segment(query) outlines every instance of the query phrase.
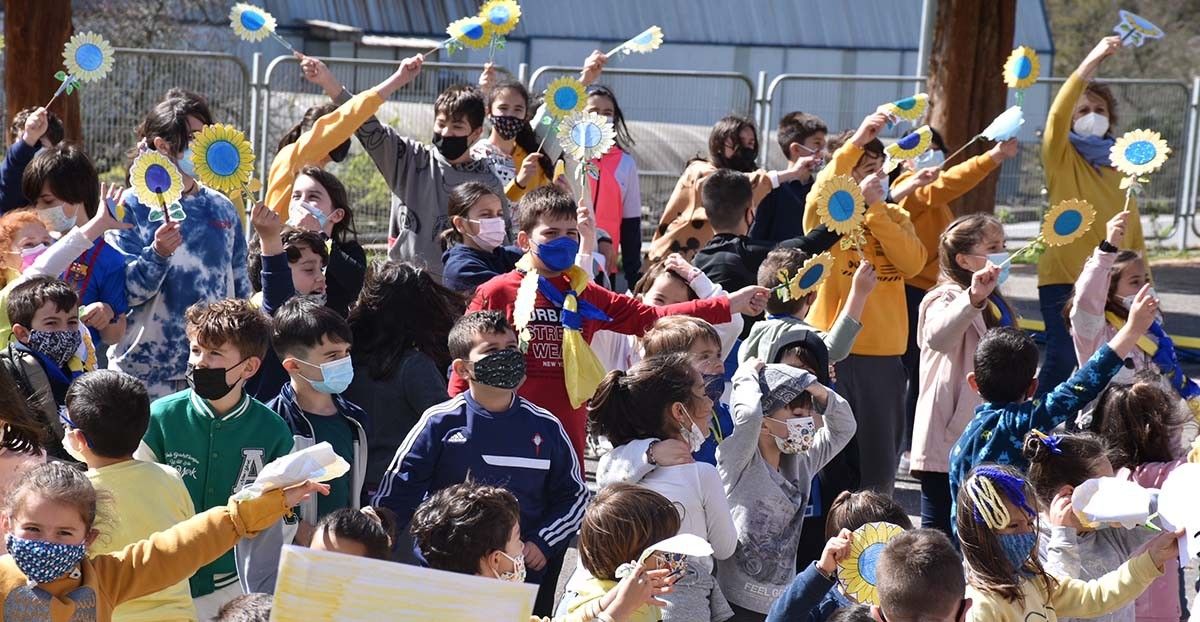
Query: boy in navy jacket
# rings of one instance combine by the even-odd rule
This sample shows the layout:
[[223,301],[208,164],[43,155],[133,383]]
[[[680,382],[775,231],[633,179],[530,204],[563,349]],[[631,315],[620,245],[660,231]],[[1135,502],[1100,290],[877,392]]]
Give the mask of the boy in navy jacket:
[[589,495],[577,467],[577,458],[563,426],[552,414],[515,394],[525,377],[525,356],[517,347],[517,336],[500,311],[484,311],[467,314],[456,323],[447,338],[454,371],[468,382],[469,389],[446,402],[428,409],[397,451],[371,504],[386,507],[397,513],[399,526],[407,526],[418,505],[432,493],[467,480],[506,487],[518,498],[527,581],[541,585],[534,611],[538,615],[550,615],[558,576],[569,541],[579,528]]

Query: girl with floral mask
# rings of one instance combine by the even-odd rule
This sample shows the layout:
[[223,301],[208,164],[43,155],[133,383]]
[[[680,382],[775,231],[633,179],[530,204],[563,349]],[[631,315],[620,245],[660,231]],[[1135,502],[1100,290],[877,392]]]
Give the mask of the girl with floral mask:
[[[665,598],[672,606],[663,611],[663,620],[725,619],[731,612],[713,577],[714,558],[721,561],[732,555],[738,541],[719,473],[714,465],[692,460],[691,453],[699,450],[708,436],[713,403],[706,393],[704,376],[694,368],[687,354],[649,356],[627,371],[611,371],[598,388],[590,406],[589,421],[592,431],[605,437],[615,448],[602,458],[596,475],[601,486],[616,483],[637,484],[654,491],[681,508],[682,521],[678,531],[699,536],[713,545],[713,557],[689,559],[688,570],[676,586],[676,593]],[[640,449],[645,459],[628,460],[626,446]]]
[[1177,542],[1183,531],[1161,533],[1148,543],[1145,551],[1099,579],[1084,581],[1048,573],[1038,558],[1038,502],[1033,489],[1016,469],[1006,466],[984,464],[973,469],[958,496],[956,525],[961,547],[968,569],[967,597],[973,601],[968,620],[983,622],[1022,622],[1035,619],[1053,622],[1062,618],[1092,618],[1110,613],[1130,603],[1161,575],[1167,562],[1178,557]]
[[451,226],[441,234],[443,249],[443,285],[455,291],[470,293],[479,285],[497,275],[512,271],[523,254],[516,247],[505,245],[508,235],[500,197],[485,185],[477,182],[468,182],[454,187],[450,192],[448,212]]

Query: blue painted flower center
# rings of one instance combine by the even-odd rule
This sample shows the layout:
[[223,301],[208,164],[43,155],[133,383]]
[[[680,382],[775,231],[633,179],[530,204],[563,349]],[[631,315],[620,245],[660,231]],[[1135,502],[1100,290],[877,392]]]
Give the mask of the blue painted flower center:
[[799,286],[803,289],[808,289],[812,287],[820,280],[824,273],[825,268],[823,264],[816,264],[803,274],[799,282]]
[[1030,74],[1032,70],[1032,63],[1029,57],[1023,55],[1018,61],[1016,67],[1016,75],[1018,79],[1026,79]]
[[214,174],[224,177],[231,176],[240,168],[241,160],[241,155],[238,149],[230,142],[226,140],[220,140],[211,144],[205,153],[206,164]]
[[638,36],[634,39],[634,43],[641,45],[649,45],[653,40],[653,31],[647,30]]
[[75,52],[75,61],[83,71],[95,71],[101,68],[103,61],[103,54],[100,48],[96,45],[92,43],[85,43],[77,48]]
[[240,18],[241,25],[249,32],[256,32],[264,27],[266,23],[266,16],[256,11],[248,10],[242,12]]
[[162,193],[168,190],[172,184],[170,173],[161,164],[151,164],[146,170],[144,176],[147,187],[153,192],[158,193]]
[[491,23],[497,26],[505,25],[510,20],[510,12],[507,6],[499,5],[491,8],[489,12],[489,19]]
[[898,108],[905,111],[910,110],[916,107],[917,103],[917,99],[914,97],[910,97],[894,102],[894,105]]
[[843,190],[838,190],[832,194],[829,200],[829,211],[831,216],[835,222],[844,222],[851,219],[856,208],[856,202],[853,196],[850,192]]
[[476,22],[472,22],[463,29],[463,35],[467,38],[473,40],[481,39],[484,35],[484,30],[482,24]]
[[1142,140],[1131,143],[1127,146],[1124,152],[1125,158],[1131,163],[1139,166],[1144,165],[1152,161],[1157,155],[1157,150],[1154,144],[1149,141]]
[[876,573],[876,568],[878,559],[885,547],[885,543],[881,542],[877,542],[870,545],[861,552],[858,561],[858,570],[859,574],[865,582],[872,586],[877,586]]
[[592,149],[599,145],[602,137],[601,129],[595,123],[580,123],[571,128],[571,138],[575,143],[588,149]]
[[921,136],[917,133],[914,132],[901,138],[898,143],[901,148],[907,151],[916,148],[919,144],[921,140]]
[[579,97],[577,92],[573,89],[566,87],[562,87],[555,91],[553,98],[556,106],[561,110],[568,111],[573,110],[579,104]]
[[1083,222],[1083,216],[1078,210],[1067,210],[1060,214],[1055,220],[1053,224],[1053,231],[1060,236],[1068,236],[1076,232]]

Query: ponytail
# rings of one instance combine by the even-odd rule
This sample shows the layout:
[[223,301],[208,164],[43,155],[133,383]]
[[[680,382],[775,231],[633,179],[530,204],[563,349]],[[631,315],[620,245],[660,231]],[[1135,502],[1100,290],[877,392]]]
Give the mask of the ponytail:
[[1048,508],[1063,486],[1078,486],[1087,480],[1097,476],[1107,461],[1107,449],[1104,439],[1091,433],[1058,434],[1046,435],[1036,429],[1025,435],[1022,454],[1030,464],[1026,479],[1033,489],[1039,503]]
[[616,447],[635,440],[649,438],[673,438],[677,435],[676,425],[669,413],[673,404],[682,403],[689,406],[697,400],[692,390],[697,380],[697,374],[684,354],[650,356],[626,371],[613,370],[602,380],[589,404],[589,426],[592,431],[606,437]]

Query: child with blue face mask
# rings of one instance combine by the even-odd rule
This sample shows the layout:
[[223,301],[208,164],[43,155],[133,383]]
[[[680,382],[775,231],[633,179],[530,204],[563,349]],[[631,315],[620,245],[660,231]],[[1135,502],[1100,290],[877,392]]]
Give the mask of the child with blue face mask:
[[961,548],[969,570],[967,596],[972,602],[968,620],[983,622],[1021,622],[1033,619],[1055,622],[1061,618],[1091,618],[1112,612],[1131,602],[1162,574],[1165,563],[1178,557],[1177,542],[1183,531],[1162,533],[1149,543],[1145,551],[1099,579],[1084,581],[1048,573],[1038,559],[1038,502],[1032,489],[1017,469],[991,464],[976,467],[966,480],[958,500],[957,525]]

